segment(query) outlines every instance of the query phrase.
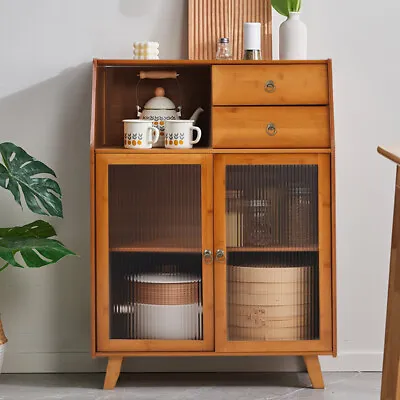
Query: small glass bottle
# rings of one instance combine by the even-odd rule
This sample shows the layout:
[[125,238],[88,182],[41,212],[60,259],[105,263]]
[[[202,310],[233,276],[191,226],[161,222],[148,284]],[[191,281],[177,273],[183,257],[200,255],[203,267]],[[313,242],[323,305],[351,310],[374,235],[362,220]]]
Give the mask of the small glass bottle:
[[231,46],[230,48],[229,38],[223,37],[225,38],[220,38],[217,44],[217,48],[216,57],[217,60],[230,60],[232,59]]

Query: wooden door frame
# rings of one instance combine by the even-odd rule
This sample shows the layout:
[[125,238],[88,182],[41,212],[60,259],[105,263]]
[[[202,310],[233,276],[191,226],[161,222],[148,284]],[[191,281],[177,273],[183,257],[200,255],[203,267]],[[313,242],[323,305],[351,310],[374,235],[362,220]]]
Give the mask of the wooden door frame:
[[149,154],[96,154],[96,161],[96,293],[96,304],[91,305],[96,308],[96,352],[110,352],[186,351],[214,351],[214,324],[213,301],[213,265],[205,263],[203,258],[202,269],[203,307],[203,340],[144,340],[122,339],[110,339],[109,318],[110,314],[109,289],[109,255],[108,192],[109,188],[108,181],[108,165],[145,165],[180,164],[197,164],[201,166],[201,197],[202,217],[202,251],[213,248],[213,155],[199,154],[182,155],[174,154],[169,155],[160,154],[156,156]]
[[227,341],[227,304],[226,259],[222,262],[215,262],[214,278],[215,292],[215,346],[216,352],[232,352],[243,353],[250,352],[265,353],[278,351],[283,354],[297,352],[333,352],[333,346],[332,293],[331,240],[331,193],[330,154],[219,154],[214,157],[214,250],[222,249],[226,252],[226,224],[225,215],[226,165],[305,165],[310,164],[318,166],[318,180],[319,272],[320,340],[286,341],[271,341],[267,342],[257,341]]

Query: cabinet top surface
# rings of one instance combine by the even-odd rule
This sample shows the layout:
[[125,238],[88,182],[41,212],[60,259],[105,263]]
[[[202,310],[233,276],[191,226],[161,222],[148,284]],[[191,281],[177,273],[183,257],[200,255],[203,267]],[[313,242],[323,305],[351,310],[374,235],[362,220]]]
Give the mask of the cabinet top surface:
[[94,59],[93,62],[95,66],[104,67],[132,66],[149,65],[159,66],[166,65],[195,66],[220,65],[274,65],[297,64],[326,64],[330,62],[330,59],[324,60],[263,60],[259,61],[249,60],[190,60],[183,59],[177,60],[143,60],[121,59]]

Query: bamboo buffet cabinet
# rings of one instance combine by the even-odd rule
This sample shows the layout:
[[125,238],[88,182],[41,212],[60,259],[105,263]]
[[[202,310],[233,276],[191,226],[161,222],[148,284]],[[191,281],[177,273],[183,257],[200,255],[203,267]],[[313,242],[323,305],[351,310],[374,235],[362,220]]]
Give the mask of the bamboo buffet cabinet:
[[[324,387],[318,355],[336,355],[335,207],[334,141],[331,61],[168,61],[94,60],[91,141],[92,351],[93,357],[109,357],[104,389],[115,388],[124,357],[147,356],[263,356],[302,355],[314,389]],[[124,148],[123,119],[137,118],[136,108],[152,98],[157,87],[177,106],[182,106],[182,119],[188,119],[198,106],[204,110],[195,124],[203,131],[200,142],[191,149],[164,149],[133,150]],[[165,121],[153,120],[164,136]]]

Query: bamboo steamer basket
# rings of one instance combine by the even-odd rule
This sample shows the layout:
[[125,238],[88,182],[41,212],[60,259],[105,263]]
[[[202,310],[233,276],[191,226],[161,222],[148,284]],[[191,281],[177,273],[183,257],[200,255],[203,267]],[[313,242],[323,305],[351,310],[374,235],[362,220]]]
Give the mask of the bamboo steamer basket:
[[228,266],[228,299],[229,305],[228,320],[229,336],[230,340],[304,340],[309,338],[311,328],[310,324],[313,295],[311,267],[279,267],[267,266],[251,267]]
[[196,276],[173,274],[143,274],[130,277],[133,285],[133,309],[135,330],[134,328],[134,339],[141,339],[166,340],[195,340],[201,338],[201,323],[202,313],[199,294],[200,288],[200,279]]

